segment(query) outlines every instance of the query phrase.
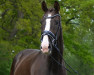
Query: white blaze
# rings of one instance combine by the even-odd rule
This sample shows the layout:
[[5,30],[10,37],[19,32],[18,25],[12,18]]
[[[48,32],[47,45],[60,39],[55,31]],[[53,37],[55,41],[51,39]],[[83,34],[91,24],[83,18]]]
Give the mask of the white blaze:
[[[43,38],[43,40],[41,44],[42,49],[41,49],[44,53],[47,52],[48,52],[48,48],[49,44],[48,35],[45,35]],[[48,31],[50,30],[50,26],[51,18],[47,18],[46,21],[45,30]],[[48,14],[48,17],[51,17],[51,14]]]
[[[49,31],[50,29],[50,24],[51,18],[47,18],[46,21],[45,30]],[[48,14],[48,17],[51,17],[51,14]]]

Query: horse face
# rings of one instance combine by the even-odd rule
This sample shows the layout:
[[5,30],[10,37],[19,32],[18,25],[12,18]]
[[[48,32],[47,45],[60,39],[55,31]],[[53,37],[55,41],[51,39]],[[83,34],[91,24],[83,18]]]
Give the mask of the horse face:
[[[51,17],[57,14],[59,14],[59,8],[60,10],[59,5],[57,1],[55,1],[54,8],[50,9],[48,9],[45,2],[43,0],[42,4],[42,8],[45,13],[41,21],[42,27],[41,25],[42,33],[44,32],[42,31],[51,31],[54,35],[58,37],[60,33],[60,30],[58,28],[60,25],[60,17],[59,16]],[[51,42],[52,44],[51,40],[50,40],[48,35],[44,35],[42,39],[41,46],[41,51],[44,53],[48,53],[50,51],[51,47]],[[58,31],[58,35],[57,33]]]

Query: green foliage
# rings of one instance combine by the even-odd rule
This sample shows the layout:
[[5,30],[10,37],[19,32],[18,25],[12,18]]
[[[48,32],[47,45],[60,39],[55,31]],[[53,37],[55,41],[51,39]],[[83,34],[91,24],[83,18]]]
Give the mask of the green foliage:
[[[42,18],[43,12],[41,8],[41,4],[42,0],[0,0],[0,75],[9,75],[11,65],[13,57],[19,52],[25,49],[33,48],[33,49],[37,48],[40,49],[40,42],[41,28],[40,19]],[[82,75],[94,75],[93,71],[94,67],[94,27],[94,0],[61,0],[60,2],[59,0],[60,8],[60,12],[62,19],[61,17],[63,31],[64,47],[64,57],[65,59],[68,63],[70,65]],[[46,0],[48,8],[49,7],[53,7],[53,4],[55,0]],[[68,75],[72,75],[73,74],[68,73]]]
[[9,58],[13,57],[11,55],[12,49],[11,51],[12,46],[9,42],[0,40],[0,74],[3,75],[9,75],[11,63],[11,59]]

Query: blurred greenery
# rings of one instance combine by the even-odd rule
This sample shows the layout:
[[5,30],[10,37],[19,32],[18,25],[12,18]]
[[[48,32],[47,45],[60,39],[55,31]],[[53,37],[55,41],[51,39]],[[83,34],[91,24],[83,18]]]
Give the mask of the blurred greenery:
[[[36,49],[34,48],[40,49],[40,42],[41,28],[40,19],[42,18],[43,12],[41,8],[41,2],[44,0],[0,0],[0,75],[9,75],[11,65],[13,57],[20,51],[24,50],[25,49],[31,49],[29,48]],[[63,30],[64,48],[64,58],[69,65],[70,65],[82,75],[94,75],[94,0],[58,0],[60,5],[60,13],[62,17],[62,26]],[[53,4],[55,0],[46,0],[48,7],[53,7]],[[68,75],[76,75],[75,73],[73,74],[68,73]],[[66,67],[68,68],[67,64]]]

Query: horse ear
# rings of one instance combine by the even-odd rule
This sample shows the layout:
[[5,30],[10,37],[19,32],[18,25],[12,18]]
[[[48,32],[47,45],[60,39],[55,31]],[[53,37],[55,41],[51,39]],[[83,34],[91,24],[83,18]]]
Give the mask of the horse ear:
[[58,1],[55,1],[54,6],[54,7],[57,12],[61,9],[60,8]]
[[44,0],[42,3],[42,8],[44,12],[47,12],[48,10],[47,6]]

